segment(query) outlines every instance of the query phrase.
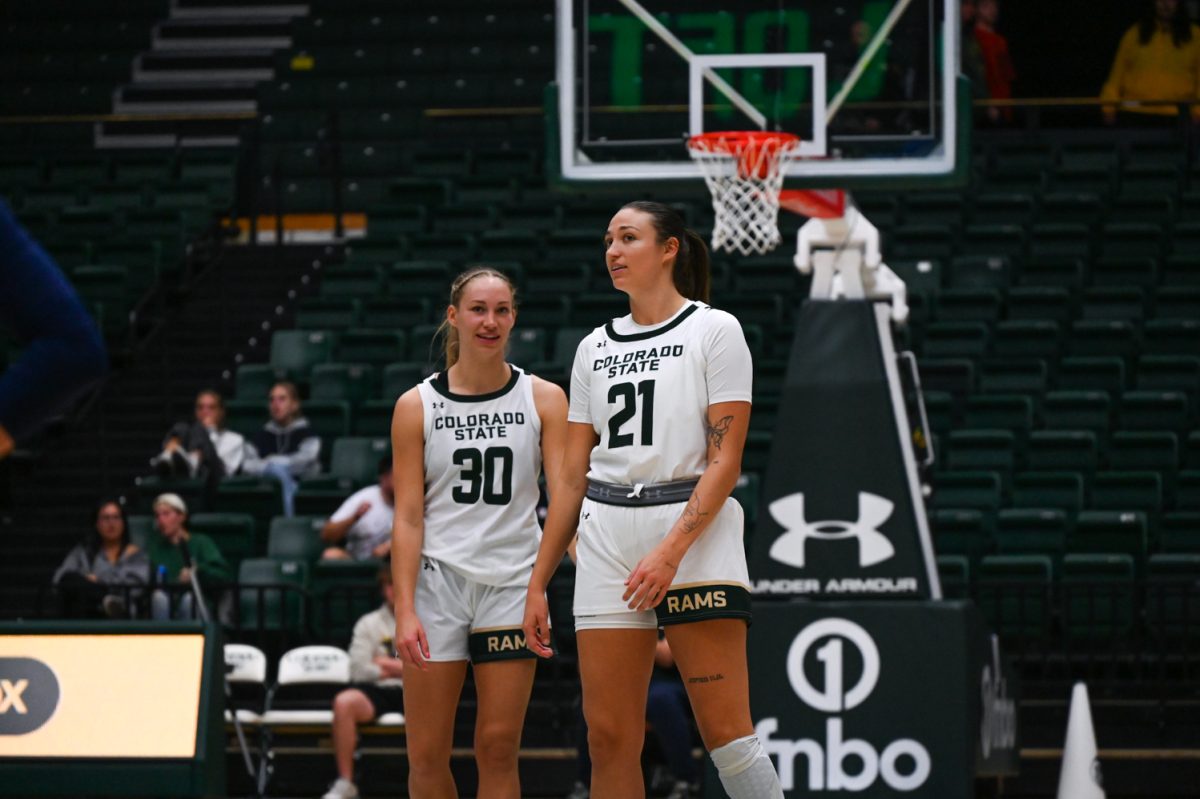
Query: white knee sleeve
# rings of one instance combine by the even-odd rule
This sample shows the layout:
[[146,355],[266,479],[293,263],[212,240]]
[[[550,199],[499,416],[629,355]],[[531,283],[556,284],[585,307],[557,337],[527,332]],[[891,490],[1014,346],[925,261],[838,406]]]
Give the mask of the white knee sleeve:
[[783,793],[775,770],[757,735],[750,735],[733,741],[710,752],[710,756],[717,769],[722,784],[730,799],[783,799]]

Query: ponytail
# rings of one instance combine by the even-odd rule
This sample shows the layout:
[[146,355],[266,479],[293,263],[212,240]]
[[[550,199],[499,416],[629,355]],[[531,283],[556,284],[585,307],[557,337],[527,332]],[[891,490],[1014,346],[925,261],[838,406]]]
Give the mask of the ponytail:
[[686,227],[680,213],[669,206],[659,202],[640,200],[627,203],[624,207],[645,213],[651,217],[656,230],[658,243],[662,244],[672,237],[678,241],[678,250],[672,270],[673,282],[677,291],[689,300],[709,301],[711,284],[709,248],[703,239],[694,231]]

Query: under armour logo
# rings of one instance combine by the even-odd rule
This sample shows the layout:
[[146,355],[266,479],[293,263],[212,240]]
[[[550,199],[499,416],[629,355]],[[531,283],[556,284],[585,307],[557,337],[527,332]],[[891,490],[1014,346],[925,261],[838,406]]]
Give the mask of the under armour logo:
[[582,519],[586,520],[590,518],[590,512],[586,512],[582,514]]
[[805,567],[805,547],[809,538],[832,540],[856,538],[859,544],[859,567],[873,566],[894,556],[894,545],[877,528],[889,519],[894,507],[893,503],[886,498],[860,491],[858,495],[859,506],[857,522],[833,520],[810,522],[805,519],[804,493],[797,493],[773,501],[769,506],[771,517],[787,531],[772,544],[769,554],[772,559],[799,568]]
[[435,566],[433,564],[430,560],[426,559],[423,563],[423,570],[435,570]]
[[603,341],[601,341],[596,344],[597,348],[605,347],[607,342]]
[[19,714],[27,714],[28,710],[22,699],[22,695],[28,687],[29,682],[26,678],[14,682],[3,678],[0,682],[0,714],[13,710]]
[[442,402],[434,402],[431,407],[434,409],[444,408],[446,403]]

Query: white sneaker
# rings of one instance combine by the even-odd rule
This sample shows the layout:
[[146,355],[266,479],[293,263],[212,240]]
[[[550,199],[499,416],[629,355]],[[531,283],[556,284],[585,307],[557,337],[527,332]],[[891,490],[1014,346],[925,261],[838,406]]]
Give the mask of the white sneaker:
[[321,799],[358,799],[359,793],[355,784],[351,781],[339,777],[330,787]]

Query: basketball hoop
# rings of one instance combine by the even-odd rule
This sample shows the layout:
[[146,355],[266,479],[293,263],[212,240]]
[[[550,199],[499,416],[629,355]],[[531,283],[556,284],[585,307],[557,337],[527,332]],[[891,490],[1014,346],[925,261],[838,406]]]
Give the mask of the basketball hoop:
[[778,221],[783,174],[799,147],[800,139],[794,134],[765,131],[705,132],[689,138],[687,145],[691,156],[700,168],[712,195],[715,217],[711,248],[746,255],[767,253],[781,242]]

